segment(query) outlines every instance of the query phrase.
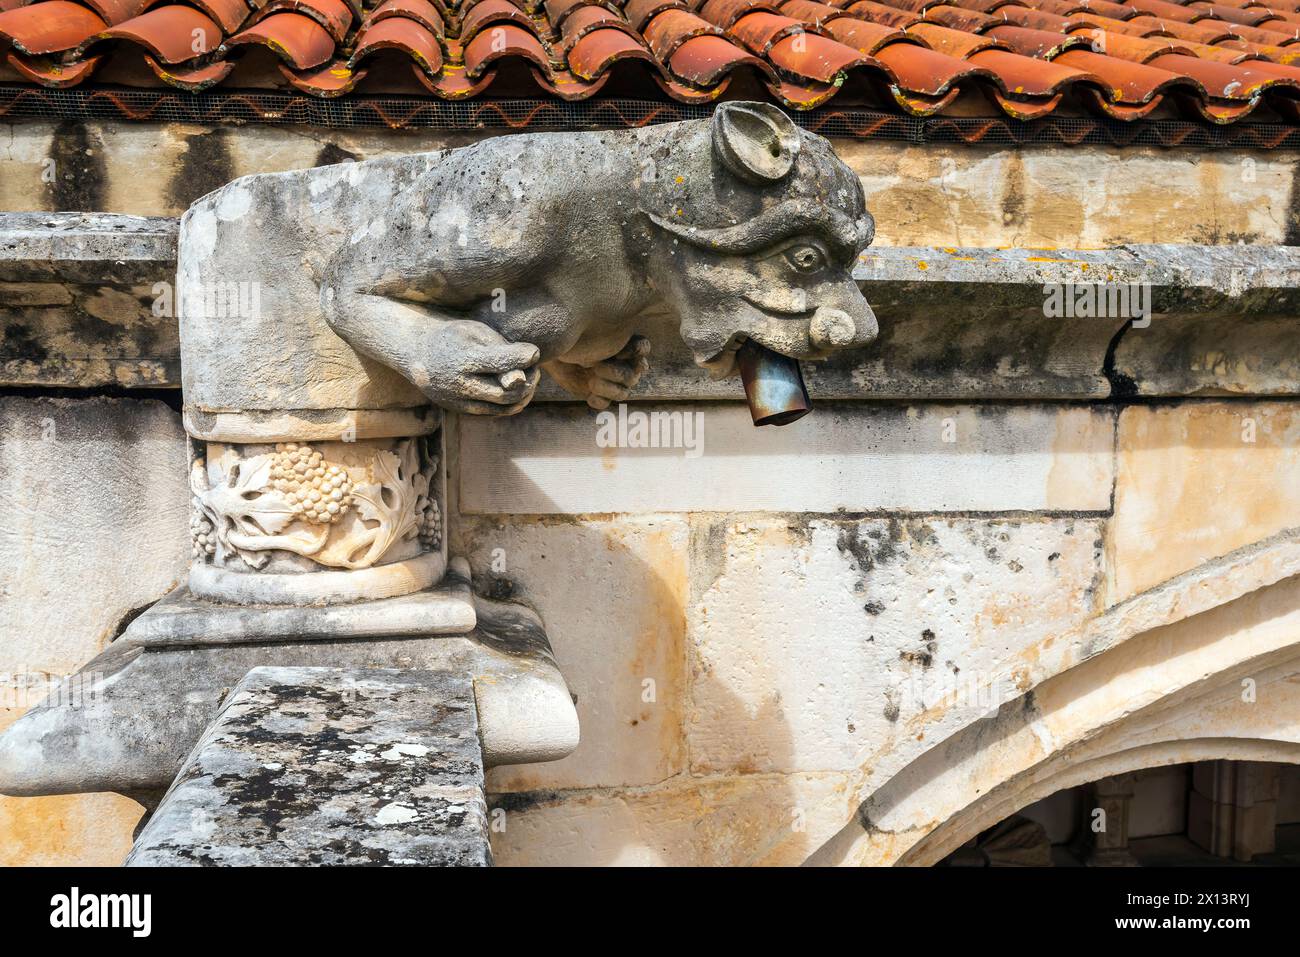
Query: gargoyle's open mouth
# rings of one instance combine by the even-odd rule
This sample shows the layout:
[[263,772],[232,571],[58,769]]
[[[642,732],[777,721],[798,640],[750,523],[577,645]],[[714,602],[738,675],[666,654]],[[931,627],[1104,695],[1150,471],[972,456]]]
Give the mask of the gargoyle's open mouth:
[[798,352],[776,346],[768,342],[765,337],[737,331],[728,340],[723,348],[706,359],[697,359],[697,364],[707,370],[713,379],[723,379],[731,376],[737,372],[737,354],[746,343],[752,341],[772,352],[796,360],[813,360],[824,358],[826,353],[820,350],[802,350]]
[[723,379],[731,376],[737,372],[736,356],[739,350],[750,337],[744,332],[736,332],[729,339],[722,349],[706,359],[697,359],[697,364],[707,370],[713,379]]

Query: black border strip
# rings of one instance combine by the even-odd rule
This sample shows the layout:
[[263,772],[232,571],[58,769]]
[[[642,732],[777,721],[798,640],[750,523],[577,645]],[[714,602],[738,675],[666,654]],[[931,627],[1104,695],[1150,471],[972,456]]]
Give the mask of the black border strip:
[[[453,101],[401,96],[363,96],[323,99],[279,91],[229,90],[189,93],[174,90],[100,86],[52,89],[9,83],[0,85],[0,120],[43,118],[188,123],[206,125],[253,123],[338,128],[385,128],[395,130],[518,130],[551,131],[628,128],[708,116],[712,105],[688,105],[665,100],[597,97],[577,102],[535,98]],[[1300,149],[1300,127],[1277,123],[1238,123],[1220,127],[1191,121],[1165,119],[1124,122],[1102,117],[1051,116],[1030,122],[1001,117],[914,117],[855,107],[826,107],[791,115],[802,127],[826,136],[908,142],[1008,146],[1146,146],[1209,149]]]

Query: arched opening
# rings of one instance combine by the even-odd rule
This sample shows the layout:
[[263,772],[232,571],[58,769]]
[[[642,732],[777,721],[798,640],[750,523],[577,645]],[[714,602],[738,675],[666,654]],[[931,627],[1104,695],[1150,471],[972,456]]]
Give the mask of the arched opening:
[[[933,733],[929,749],[884,779],[862,786],[852,820],[808,859],[811,864],[931,866],[1031,804],[1064,790],[1144,769],[1210,761],[1300,763],[1300,575],[1276,576],[1275,560],[1290,538],[1274,552],[1256,551],[1239,559],[1246,572],[1205,569],[1152,590],[1096,619],[1082,635],[1046,638],[1033,655],[1042,678],[1027,677],[1023,692],[945,737]],[[1283,556],[1286,572],[1294,566],[1290,554]]]
[[1026,806],[988,827],[937,862],[936,866],[963,867],[1037,866],[1048,867],[1105,866],[1300,866],[1300,766],[1279,762],[1240,760],[1208,760],[1140,768],[1061,789]]

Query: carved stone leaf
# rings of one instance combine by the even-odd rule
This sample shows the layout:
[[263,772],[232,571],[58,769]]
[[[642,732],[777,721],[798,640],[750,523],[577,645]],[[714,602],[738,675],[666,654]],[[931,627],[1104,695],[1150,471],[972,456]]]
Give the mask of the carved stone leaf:
[[230,480],[204,492],[201,497],[202,506],[212,520],[219,548],[237,552],[246,563],[255,568],[262,568],[270,558],[260,553],[273,548],[319,548],[319,536],[305,532],[300,543],[292,536],[276,537],[295,520],[295,512],[283,494],[269,487],[272,456],[264,454],[250,458],[240,463]]
[[392,545],[418,531],[418,517],[416,506],[419,495],[416,483],[418,472],[418,456],[411,441],[402,444],[401,456],[387,451],[377,454],[373,468],[377,482],[357,486],[353,493],[358,514],[365,520],[379,523],[372,530],[373,538],[365,557],[357,562],[358,568],[379,561]]

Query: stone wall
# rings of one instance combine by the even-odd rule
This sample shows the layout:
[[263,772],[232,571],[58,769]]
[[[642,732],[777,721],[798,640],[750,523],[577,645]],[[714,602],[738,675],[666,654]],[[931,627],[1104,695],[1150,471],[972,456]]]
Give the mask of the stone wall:
[[[1184,400],[1140,405],[820,403],[811,417],[783,430],[752,430],[739,403],[703,403],[700,450],[600,448],[594,414],[571,405],[540,405],[513,419],[460,418],[451,438],[452,550],[469,556],[480,588],[533,603],[542,614],[579,709],[584,740],[575,754],[557,763],[499,769],[488,774],[493,803],[506,812],[492,838],[497,863],[799,863],[846,825],[858,796],[916,760],[987,704],[935,705],[974,688],[1005,698],[1027,681],[1044,641],[1070,632],[1168,580],[1296,525],[1300,426],[1288,401]],[[158,400],[14,398],[3,400],[0,550],[11,573],[0,601],[10,720],[25,704],[23,681],[72,671],[109,642],[133,613],[177,583],[187,563],[184,441],[176,412]],[[4,863],[116,862],[125,854],[139,808],[123,797],[0,798]],[[683,411],[681,404],[640,403],[628,411]]]
[[[181,582],[189,563],[187,459],[179,412],[159,400],[0,397],[0,568],[0,726],[7,726],[28,707],[42,700],[53,681],[75,671],[112,641],[137,614]],[[75,795],[63,797],[25,798],[0,797],[0,864],[117,864],[126,853],[140,807],[118,795]]]
[[[1300,244],[1300,218],[1295,201],[1296,156],[1283,151],[1207,151],[1138,147],[1122,149],[976,146],[835,139],[838,154],[864,179],[880,245],[1101,248],[1127,243]],[[492,134],[480,132],[341,130],[252,124],[214,128],[183,124],[30,120],[0,124],[6,175],[0,179],[0,211],[72,210],[177,216],[195,199],[239,176],[462,145]]]
[[[704,408],[703,455],[688,459],[680,449],[603,449],[596,446],[594,416],[572,408],[534,408],[515,420],[461,420],[459,449],[460,545],[479,579],[540,609],[579,707],[584,739],[575,754],[556,764],[497,770],[488,779],[508,824],[493,839],[498,863],[799,863],[845,825],[857,791],[886,780],[989,704],[935,705],[972,688],[1006,701],[1029,680],[1028,663],[1045,639],[1069,633],[1134,593],[1295,523],[1300,464],[1291,404],[1196,401],[1152,407],[828,405],[781,433],[755,432],[726,404]],[[1207,519],[1206,496],[1224,496],[1223,520]],[[1255,443],[1243,441],[1244,420],[1255,421]],[[955,423],[957,442],[944,443],[944,422]]]
[[[448,438],[451,553],[467,555],[480,588],[527,601],[540,610],[581,714],[583,743],[569,759],[489,772],[497,863],[796,864],[822,849],[821,861],[928,862],[965,831],[1074,782],[1053,761],[1103,775],[1134,766],[1223,758],[1300,761],[1292,700],[1279,694],[1244,716],[1219,700],[1196,709],[1192,688],[1297,686],[1293,531],[1300,525],[1295,312],[1289,276],[1254,297],[1188,295],[1184,314],[1119,340],[1117,322],[1047,328],[1037,273],[980,300],[956,285],[928,299],[918,284],[887,280],[907,315],[880,311],[883,348],[859,366],[814,371],[815,413],[785,430],[751,428],[735,384],[707,385],[665,348],[629,412],[689,414],[704,426],[698,447],[602,447],[594,414],[552,395],[512,420],[452,419]],[[132,271],[105,300],[89,280],[63,275],[20,305],[57,360],[13,367],[0,407],[0,723],[40,698],[43,681],[78,668],[183,576],[188,560],[186,470],[173,337],[143,309],[149,276]],[[1294,157],[1270,154],[979,148],[839,142],[842,155],[865,178],[882,245],[1104,247],[1128,242],[1295,243]],[[105,123],[70,127],[37,121],[9,125],[0,210],[92,209],[169,216],[234,176],[467,142],[468,136],[310,131],[272,127],[208,129]],[[116,795],[0,799],[0,863],[119,863],[140,809]],[[105,324],[93,343],[57,323],[88,312]],[[996,793],[978,808],[944,806],[934,781],[956,794]],[[1022,741],[1000,726],[1007,704],[1030,719]],[[935,259],[913,257],[912,271],[933,281]],[[866,831],[881,807],[889,833]]]

